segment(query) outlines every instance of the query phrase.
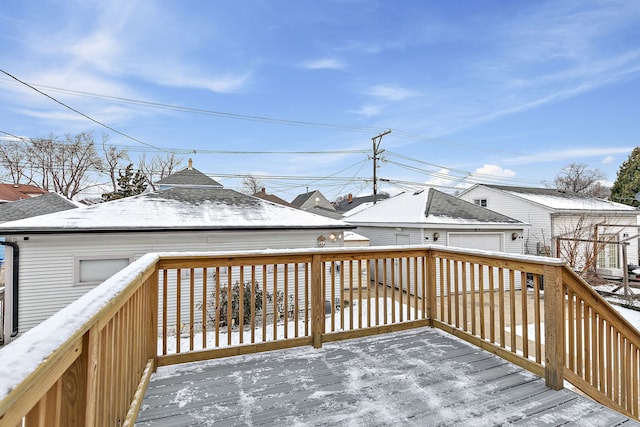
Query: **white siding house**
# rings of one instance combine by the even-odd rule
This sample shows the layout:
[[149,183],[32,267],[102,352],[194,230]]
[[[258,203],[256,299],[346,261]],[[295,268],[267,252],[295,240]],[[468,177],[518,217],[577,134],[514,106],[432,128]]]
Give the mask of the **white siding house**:
[[[531,224],[524,232],[524,246],[526,254],[531,254],[564,257],[573,267],[582,268],[588,263],[590,258],[596,258],[598,272],[606,275],[621,276],[624,268],[619,247],[624,241],[629,263],[634,264],[638,263],[638,211],[633,207],[609,201],[551,189],[477,184],[458,195],[460,199],[482,206]],[[578,240],[584,240],[580,246]]]
[[240,250],[278,248],[300,248],[343,245],[343,233],[354,228],[344,222],[316,215],[215,186],[188,187],[181,186],[82,208],[0,224],[0,234],[15,247],[7,251],[9,259],[17,252],[19,256],[19,276],[17,284],[12,281],[11,259],[7,260],[7,302],[18,296],[17,323],[12,323],[12,304],[7,304],[6,323],[7,335],[25,332],[91,289],[130,262],[149,252],[166,251]]

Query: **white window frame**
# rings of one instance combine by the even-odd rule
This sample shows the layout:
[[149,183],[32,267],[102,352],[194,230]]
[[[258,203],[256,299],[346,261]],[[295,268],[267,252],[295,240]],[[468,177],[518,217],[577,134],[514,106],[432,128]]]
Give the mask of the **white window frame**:
[[605,243],[598,253],[597,262],[598,268],[620,268],[619,251],[619,247],[617,235],[606,234],[602,235],[601,239],[606,240],[610,240],[610,243]]
[[[106,254],[102,255],[80,256],[74,256],[74,285],[78,286],[91,285],[96,285],[101,283],[113,275],[132,262],[134,258],[132,254]],[[103,274],[98,278],[90,280],[81,280],[82,272],[81,264],[85,261],[96,261],[98,262],[103,261],[107,262],[112,261],[123,261],[122,267],[114,270],[114,271]],[[105,270],[109,270],[108,265]],[[126,265],[124,265],[124,261],[126,261]]]
[[473,202],[475,204],[482,207],[487,207],[487,199],[485,198],[481,198],[483,199],[474,199]]

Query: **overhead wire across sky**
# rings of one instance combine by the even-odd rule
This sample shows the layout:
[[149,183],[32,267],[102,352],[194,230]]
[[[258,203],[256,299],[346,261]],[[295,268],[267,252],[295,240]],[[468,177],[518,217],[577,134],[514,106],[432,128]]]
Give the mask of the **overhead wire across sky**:
[[[44,90],[76,96],[97,98],[119,103],[132,104],[149,108],[171,110],[186,113],[206,115],[281,125],[329,129],[352,132],[367,133],[381,132],[382,128],[363,126],[355,126],[273,118],[261,116],[247,115],[174,105],[74,90],[28,83],[0,68],[0,72],[13,80],[3,80],[23,85],[94,123],[139,144],[144,148],[111,144],[119,148],[135,151],[144,151],[149,150],[180,155],[194,154],[249,155],[334,155],[370,154],[370,150],[282,151],[276,150],[266,151],[217,150],[182,148],[162,148],[136,138],[86,114],[48,94]],[[438,168],[436,171],[429,170],[385,159],[383,161],[430,178],[423,183],[413,182],[410,185],[427,186],[429,180],[447,180],[457,183],[464,181],[471,183],[478,182],[507,182],[515,179],[502,176],[494,176],[469,172],[430,163],[394,152],[385,151],[385,154],[409,161]],[[304,181],[303,185],[308,186],[320,183],[324,185],[331,181],[340,181],[340,192],[350,184],[371,182],[371,178],[356,177],[370,158],[355,163],[361,166],[350,178],[336,176],[354,165],[349,166],[331,175],[322,177],[302,176],[281,177],[270,175],[259,176],[260,179],[272,182],[276,180],[293,180]],[[419,142],[445,143],[436,139],[394,129],[394,136]],[[25,141],[31,138],[21,137],[6,131],[0,131],[5,135]],[[381,180],[388,183],[401,182],[406,185],[411,182],[386,178]],[[213,176],[238,178],[244,176],[233,174],[227,175],[212,173]],[[479,148],[462,144],[470,150]],[[516,180],[522,182],[531,180]]]

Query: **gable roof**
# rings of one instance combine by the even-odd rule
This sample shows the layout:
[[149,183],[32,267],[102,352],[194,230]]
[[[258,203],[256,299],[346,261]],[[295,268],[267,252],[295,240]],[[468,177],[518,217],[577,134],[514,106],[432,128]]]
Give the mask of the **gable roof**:
[[611,201],[587,196],[579,194],[551,188],[542,188],[479,184],[477,184],[490,188],[507,193],[516,197],[557,210],[591,210],[606,211],[635,211],[638,210],[634,207]]
[[301,194],[295,197],[291,204],[299,209],[303,209],[312,208],[317,206],[321,206],[327,209],[335,210],[335,208],[318,189],[313,191]]
[[273,203],[228,189],[177,187],[121,199],[79,209],[70,210],[32,218],[0,224],[0,234],[76,232],[157,231],[214,230],[296,229],[354,228],[346,223]]
[[195,187],[208,187],[223,188],[222,184],[219,183],[198,170],[191,167],[191,160],[188,167],[170,175],[157,181],[156,184],[164,188],[169,187],[182,187],[186,186]]
[[0,222],[12,221],[68,210],[80,207],[75,203],[56,193],[47,193],[40,196],[32,197],[3,204],[0,204]]
[[0,202],[8,202],[15,201],[41,195],[47,193],[47,191],[31,185],[17,184],[0,184]]
[[415,225],[434,224],[448,225],[459,224],[469,225],[478,224],[486,225],[490,224],[511,225],[522,226],[522,222],[431,188],[427,191],[421,190],[414,192],[404,192],[345,218],[346,221],[352,223],[411,224]]

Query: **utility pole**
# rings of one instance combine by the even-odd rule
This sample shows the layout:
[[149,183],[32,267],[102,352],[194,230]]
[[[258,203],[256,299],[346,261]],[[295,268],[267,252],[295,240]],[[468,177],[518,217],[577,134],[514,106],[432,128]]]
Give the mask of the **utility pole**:
[[373,162],[373,204],[375,205],[377,201],[377,160],[379,159],[379,155],[385,151],[379,149],[382,137],[392,132],[390,129],[384,132],[383,132],[372,138],[373,150],[373,158],[372,156]]

